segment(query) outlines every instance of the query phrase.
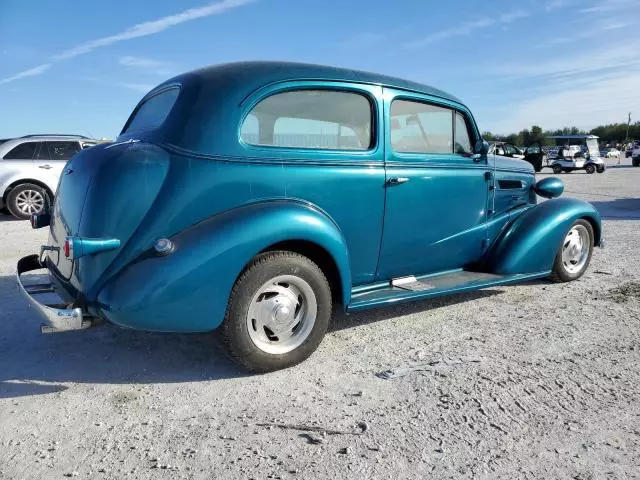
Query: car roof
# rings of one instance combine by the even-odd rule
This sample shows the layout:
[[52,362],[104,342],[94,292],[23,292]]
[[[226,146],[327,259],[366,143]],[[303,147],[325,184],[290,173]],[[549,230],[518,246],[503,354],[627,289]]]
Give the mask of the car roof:
[[594,135],[586,134],[588,135],[581,134],[583,135],[564,135],[550,136],[547,138],[560,139],[570,139],[568,140],[575,139],[598,139],[599,137]]
[[224,78],[234,77],[242,80],[243,88],[247,89],[247,94],[260,87],[276,83],[299,80],[314,80],[352,82],[384,86],[412,91],[438,97],[458,103],[462,103],[459,99],[443,91],[427,85],[395,77],[374,73],[344,68],[304,63],[277,61],[246,61],[213,65],[182,74],[167,81],[150,92],[147,96],[169,84],[187,80],[197,79],[202,82],[217,82]]

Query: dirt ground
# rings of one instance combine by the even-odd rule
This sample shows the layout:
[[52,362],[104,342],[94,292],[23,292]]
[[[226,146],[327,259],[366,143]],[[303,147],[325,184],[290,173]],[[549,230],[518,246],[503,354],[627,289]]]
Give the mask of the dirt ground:
[[314,356],[296,368],[260,376],[249,376],[222,355],[210,335],[171,335],[126,331],[107,326],[83,332],[42,336],[38,319],[15,289],[14,270],[18,257],[38,251],[47,231],[32,231],[28,224],[0,214],[0,479],[98,478],[335,479],[439,478],[612,479],[640,478],[640,179],[640,168],[630,168],[628,159],[601,175],[578,173],[560,176],[566,182],[566,195],[592,201],[603,215],[607,248],[595,250],[590,268],[581,281],[559,285],[541,281],[334,318],[333,327]]

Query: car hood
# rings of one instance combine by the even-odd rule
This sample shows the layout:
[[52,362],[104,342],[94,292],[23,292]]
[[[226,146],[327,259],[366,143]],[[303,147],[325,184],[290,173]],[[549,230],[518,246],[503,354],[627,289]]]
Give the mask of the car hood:
[[494,167],[498,170],[510,171],[527,172],[533,174],[534,172],[534,167],[528,162],[524,160],[496,155],[488,155],[488,162],[490,167]]

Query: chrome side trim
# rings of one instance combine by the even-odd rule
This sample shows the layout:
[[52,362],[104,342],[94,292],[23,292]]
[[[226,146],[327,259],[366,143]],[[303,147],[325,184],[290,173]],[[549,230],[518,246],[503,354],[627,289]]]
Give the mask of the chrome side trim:
[[51,305],[42,304],[33,297],[39,294],[54,292],[54,288],[52,284],[25,285],[22,283],[21,274],[31,271],[46,268],[41,265],[38,255],[33,254],[25,257],[18,261],[16,278],[19,289],[31,306],[40,316],[44,322],[41,327],[41,333],[51,333],[63,331],[78,330],[87,329],[95,324],[91,319],[83,318],[83,313],[81,308],[66,308],[62,305],[55,304]]

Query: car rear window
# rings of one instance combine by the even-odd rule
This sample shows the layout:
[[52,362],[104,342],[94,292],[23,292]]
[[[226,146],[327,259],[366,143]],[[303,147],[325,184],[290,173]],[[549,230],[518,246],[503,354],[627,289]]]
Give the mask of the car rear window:
[[11,149],[3,158],[8,160],[9,159],[13,159],[32,160],[35,154],[38,142],[25,142]]
[[149,98],[139,105],[125,126],[123,133],[130,133],[151,130],[160,126],[164,121],[170,112],[177,98],[179,92],[179,88],[175,87],[163,91]]

